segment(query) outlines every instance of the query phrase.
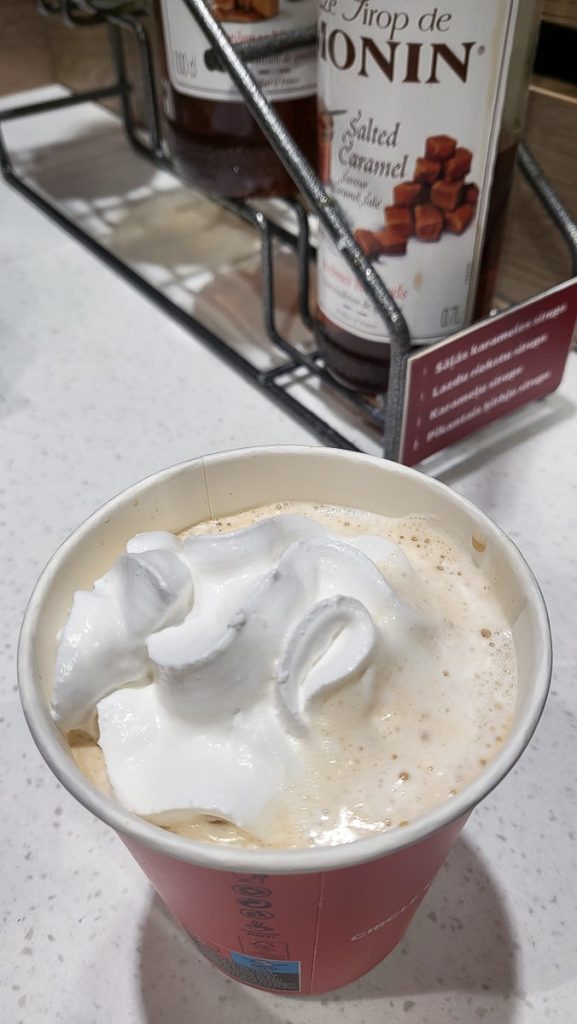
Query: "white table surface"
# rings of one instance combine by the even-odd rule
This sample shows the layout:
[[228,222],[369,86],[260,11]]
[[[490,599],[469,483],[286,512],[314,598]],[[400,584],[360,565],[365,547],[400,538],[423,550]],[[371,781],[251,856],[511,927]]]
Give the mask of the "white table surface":
[[324,999],[275,997],[239,986],[208,965],[152,892],[146,880],[115,836],[74,801],[49,773],[27,732],[17,696],[15,659],[19,626],[28,596],[44,563],[67,534],[99,504],[137,479],[178,461],[226,448],[263,443],[310,443],[314,438],[241,379],[2,182],[0,186],[0,664],[0,784],[2,812],[0,1003],[6,1024],[58,1022],[69,1024],[190,1024],[212,1020],[229,1024],[296,1024],[332,1020],[362,1024],[480,1024],[570,1024],[577,1014],[577,691],[575,686],[577,577],[575,515],[577,508],[577,356],[571,356],[561,391],[541,406],[532,428],[523,417],[482,453],[462,460],[441,476],[495,519],[520,545],[543,587],[552,622],[556,663],[551,694],[539,731],[518,766],[475,813],[396,952],[362,980]]

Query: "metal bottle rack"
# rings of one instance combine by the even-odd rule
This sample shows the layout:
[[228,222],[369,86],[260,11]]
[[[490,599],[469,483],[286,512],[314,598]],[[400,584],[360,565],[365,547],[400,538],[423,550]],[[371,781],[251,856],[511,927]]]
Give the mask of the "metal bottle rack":
[[[294,235],[245,202],[214,196],[209,198],[253,227],[259,234],[261,243],[264,323],[269,340],[284,356],[282,363],[265,372],[151,284],[144,276],[109,250],[24,179],[15,168],[2,135],[3,122],[118,96],[125,133],[134,150],[160,168],[175,173],[163,150],[151,47],[145,18],[102,10],[89,0],[37,0],[41,13],[61,16],[68,25],[83,28],[106,22],[116,80],[110,86],[77,92],[66,97],[0,111],[0,165],[6,180],[84,245],[284,407],[328,445],[354,450],[359,448],[287,389],[292,373],[301,368],[324,384],[353,415],[359,415],[382,435],[384,455],[394,459],[398,457],[406,371],[411,341],[404,317],[383,282],[358,247],[337,204],[329,196],[251,75],[247,65],[255,59],[315,43],[316,27],[233,46],[203,0],[183,0],[210,43],[207,64],[225,67],[254,117],[323,228],[332,239],[381,316],[391,339],[390,379],[387,394],[372,401],[345,388],[330,376],[318,351],[306,353],[283,337],[276,326],[274,286],[274,243],[277,239],[293,248],[298,266],[298,308],[303,327],[317,336],[320,329],[311,314],[309,299],[309,268],[315,253],[310,244],[308,215],[300,201],[285,201],[295,213],[298,230]],[[572,273],[577,275],[577,227],[526,147],[522,143],[517,154],[520,168],[565,239],[571,254]],[[136,41],[146,124],[145,134],[137,130],[134,121],[131,84],[126,73],[124,34],[130,33]]]

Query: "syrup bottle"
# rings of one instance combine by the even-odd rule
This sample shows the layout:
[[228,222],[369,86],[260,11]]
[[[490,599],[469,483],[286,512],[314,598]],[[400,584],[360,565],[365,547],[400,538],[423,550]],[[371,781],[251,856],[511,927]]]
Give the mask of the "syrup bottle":
[[[405,315],[413,345],[431,344],[471,323],[477,302],[478,315],[485,312],[490,302],[537,31],[540,0],[456,0],[400,2],[380,0],[321,0],[319,22],[319,140],[323,180],[328,192],[337,200],[364,255],[371,260]],[[329,371],[351,388],[369,392],[385,392],[388,380],[389,350],[387,328],[333,243],[321,232],[318,257],[318,315],[321,345]]]
[[[207,68],[205,57],[211,45],[182,0],[160,0],[164,42],[164,68],[162,91],[166,144],[176,170],[185,180],[205,191],[238,198],[254,196],[282,196],[296,193],[293,182],[262,133],[226,72]],[[252,72],[308,159],[314,163],[316,154],[316,59],[314,47],[307,47],[264,58],[250,65]],[[316,10],[315,0],[211,0],[212,12],[234,43],[308,26],[315,22]]]

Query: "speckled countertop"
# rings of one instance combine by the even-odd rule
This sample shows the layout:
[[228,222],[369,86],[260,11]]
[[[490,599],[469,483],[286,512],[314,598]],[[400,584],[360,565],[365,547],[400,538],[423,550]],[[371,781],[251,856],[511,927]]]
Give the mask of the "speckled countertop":
[[301,1024],[332,1020],[361,1024],[480,1024],[571,1024],[577,1015],[577,712],[575,623],[577,564],[574,528],[577,505],[577,356],[572,356],[561,391],[541,405],[532,426],[521,416],[480,454],[465,455],[441,476],[493,516],[521,547],[542,584],[551,617],[556,655],[551,696],[538,733],[518,766],[475,813],[397,951],[362,980],[326,998],[285,999],[241,987],[208,965],[152,892],[143,875],[114,835],[72,800],[47,770],[29,735],[19,707],[15,665],[18,630],[28,596],[44,563],[67,534],[99,504],[132,482],[167,465],[219,449],[261,443],[307,443],[314,439],[2,183],[0,187],[0,547],[0,698],[2,823],[0,999],[6,1024],[190,1024],[212,1020],[228,1024]]

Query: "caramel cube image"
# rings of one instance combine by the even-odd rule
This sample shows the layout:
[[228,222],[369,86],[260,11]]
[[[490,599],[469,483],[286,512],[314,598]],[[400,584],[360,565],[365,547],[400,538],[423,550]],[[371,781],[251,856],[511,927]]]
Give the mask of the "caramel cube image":
[[359,247],[365,256],[370,259],[375,256],[381,251],[379,244],[376,240],[375,233],[369,230],[363,229],[357,229],[353,232],[353,236]]
[[431,187],[431,202],[436,206],[445,211],[453,211],[462,201],[464,181],[449,181],[444,178],[433,183]]
[[456,140],[448,135],[439,135],[427,138],[426,142],[425,155],[427,159],[438,161],[444,161],[454,157],[456,146]]
[[407,238],[414,235],[414,218],[412,209],[408,207],[394,205],[385,207],[385,223],[387,227],[393,228],[400,232]]
[[475,208],[472,204],[465,203],[458,207],[453,211],[445,213],[445,224],[448,231],[454,234],[462,234],[472,221],[475,215]]
[[253,10],[265,18],[270,18],[279,14],[279,0],[251,0],[251,6]]
[[395,186],[393,192],[394,204],[398,206],[414,206],[421,198],[423,189],[419,182],[407,181]]
[[472,155],[471,151],[462,147],[455,149],[455,155],[444,163],[443,177],[450,181],[457,181],[463,179],[469,172],[471,167]]
[[407,237],[400,231],[395,228],[387,227],[380,231],[374,233],[375,240],[379,247],[379,255],[403,255],[406,253]]
[[441,162],[424,158],[418,158],[415,165],[414,180],[418,182],[428,183],[430,184],[436,180],[440,176],[442,168]]
[[420,204],[415,207],[415,232],[418,239],[425,242],[437,242],[443,230],[444,222],[444,217],[442,212],[435,206],[431,204]]
[[464,196],[463,198],[465,203],[475,206],[477,203],[479,195],[479,187],[475,183],[471,183],[465,186]]

